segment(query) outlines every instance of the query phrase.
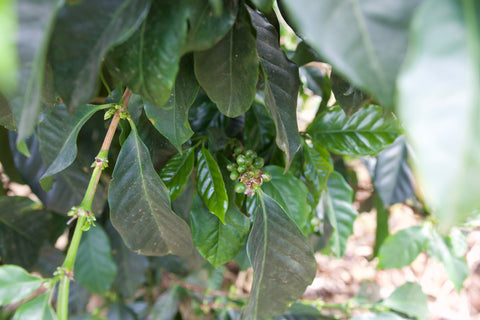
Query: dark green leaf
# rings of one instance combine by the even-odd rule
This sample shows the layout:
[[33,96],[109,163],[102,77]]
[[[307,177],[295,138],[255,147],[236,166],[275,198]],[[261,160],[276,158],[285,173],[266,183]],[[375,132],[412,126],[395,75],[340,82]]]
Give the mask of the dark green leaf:
[[276,136],[276,142],[280,149],[286,153],[286,168],[288,168],[294,156],[300,145],[296,113],[297,103],[297,97],[300,84],[298,68],[293,62],[289,61],[280,47],[278,41],[278,34],[276,29],[259,14],[249,8],[252,22],[257,32],[257,49],[260,57],[265,85],[265,103],[271,114],[275,122],[277,138]]
[[303,173],[309,183],[314,194],[313,195],[317,200],[320,199],[322,193],[327,186],[328,177],[333,170],[333,165],[331,157],[327,150],[318,143],[313,141],[311,146],[304,142],[304,154],[305,160],[303,166]]
[[40,1],[22,0],[17,3],[18,24],[17,41],[17,46],[20,65],[19,76],[19,81],[17,86],[17,90],[14,94],[7,96],[17,124],[18,134],[16,144],[20,151],[25,155],[29,156],[29,151],[23,143],[24,140],[31,135],[37,122],[41,107],[40,100],[44,77],[45,63],[47,52],[49,38],[53,28],[53,24],[58,10],[63,1],[47,0]]
[[63,170],[73,163],[77,154],[77,136],[81,128],[94,113],[107,107],[103,106],[86,105],[75,109],[75,113],[71,116],[64,104],[58,104],[54,110],[40,123],[38,130],[38,137],[40,144],[40,152],[44,161],[48,166],[47,170],[45,171],[40,179],[40,183],[45,190],[50,190],[53,182],[49,177]]
[[334,170],[330,175],[327,182],[326,203],[327,209],[326,216],[333,229],[332,238],[331,236],[330,243],[331,249],[337,257],[342,257],[345,253],[348,237],[353,234],[353,224],[358,213],[353,207],[353,191],[341,174]]
[[392,312],[380,312],[378,313],[366,313],[352,318],[349,320],[406,320],[406,319]]
[[147,318],[147,320],[173,320],[178,312],[179,298],[179,292],[178,287],[174,287],[164,292],[160,297],[159,297],[155,303],[151,312]]
[[257,103],[254,102],[252,106],[245,115],[244,140],[245,148],[255,150],[260,154],[263,154],[265,149],[267,149],[274,145],[275,133],[275,125],[265,108]]
[[106,228],[107,233],[110,239],[113,257],[117,267],[117,271],[113,286],[122,296],[124,298],[131,298],[135,295],[136,291],[146,280],[146,272],[149,266],[147,257],[134,253],[126,247],[117,231],[113,227],[109,222]]
[[311,209],[307,201],[307,195],[308,191],[304,184],[291,173],[289,172],[283,174],[284,169],[277,166],[267,166],[261,169],[272,174],[272,180],[269,182],[265,182],[262,186],[263,191],[277,202],[302,231],[306,235],[309,231],[308,225]]
[[379,251],[385,240],[390,235],[389,228],[389,211],[384,205],[382,201],[378,195],[375,195],[374,198],[376,213],[376,224],[375,243],[373,251],[373,255],[374,257],[378,256]]
[[252,3],[261,11],[265,13],[267,13],[272,10],[273,0],[252,0]]
[[243,7],[240,11],[239,17],[233,27],[219,43],[207,50],[195,52],[195,73],[200,84],[204,89],[210,98],[217,106],[222,113],[229,117],[236,117],[244,113],[250,108],[256,93],[256,86],[258,79],[258,57],[256,48],[255,31],[251,25],[249,15]]
[[110,242],[106,233],[100,226],[96,226],[83,234],[78,250],[74,268],[76,281],[83,286],[89,289],[92,293],[103,294],[109,290],[115,278],[117,271],[117,267],[113,259]]
[[21,184],[25,183],[22,178],[20,173],[16,167],[14,162],[13,157],[10,146],[9,136],[9,132],[5,127],[0,127],[0,150],[3,150],[0,153],[0,162],[2,166],[4,174],[8,176],[9,181],[14,182]]
[[210,213],[203,203],[199,196],[195,197],[191,213],[191,219],[194,244],[205,259],[206,259],[216,268],[226,263],[234,258],[242,247],[250,226],[250,222],[238,209],[234,204],[230,204],[225,216],[225,225],[221,221]]
[[13,320],[31,320],[35,319],[50,320],[56,320],[57,318],[53,309],[50,303],[51,292],[47,292],[38,296],[31,300],[26,302],[18,308],[14,315]]
[[461,289],[465,280],[469,274],[469,270],[464,255],[460,256],[456,255],[454,250],[450,242],[446,239],[442,238],[436,231],[432,230],[429,237],[427,245],[427,251],[429,255],[433,257],[442,262],[444,266],[448,276],[454,285],[457,290]]
[[0,306],[3,306],[21,301],[31,295],[44,281],[40,278],[29,275],[27,271],[18,266],[12,265],[2,265],[0,268]]
[[186,222],[190,225],[190,213],[192,205],[195,192],[195,187],[192,180],[187,180],[179,195],[176,199],[172,201],[172,208],[174,212]]
[[177,75],[176,80],[169,99],[166,104],[161,107],[155,105],[145,100],[145,111],[150,120],[157,130],[162,133],[180,152],[183,144],[193,135],[188,119],[188,111],[197,94],[199,87],[193,72],[193,59],[191,54],[183,57],[180,63],[180,69]]
[[189,178],[189,177],[193,170],[195,157],[195,148],[190,148],[183,151],[183,153],[173,156],[161,170],[159,173],[160,177],[169,191],[171,202],[179,196],[183,186],[185,185]]
[[39,210],[41,206],[28,198],[24,197],[0,196],[0,258],[3,263],[16,264],[26,267],[31,267],[37,260],[40,248],[44,242],[48,239],[49,227],[51,220],[51,216],[47,211]]
[[186,43],[182,52],[207,50],[224,37],[234,23],[237,16],[238,5],[238,1],[223,0],[223,9],[221,14],[214,14],[210,1],[206,0],[189,0],[189,10],[188,17],[190,27],[188,31]]
[[6,98],[0,93],[0,124],[9,130],[15,130],[16,128],[16,124],[14,116],[11,110],[8,102]]
[[254,270],[255,278],[248,303],[239,319],[259,320],[282,314],[285,310],[288,304],[299,298],[315,276],[316,264],[310,244],[293,221],[287,215],[280,205],[263,192],[260,196],[260,204],[248,241],[248,254]]
[[336,318],[323,315],[319,310],[312,306],[303,304],[299,302],[292,304],[284,315],[274,318],[280,320],[333,320]]
[[401,1],[389,0],[373,5],[369,3],[359,1],[337,0],[317,1],[313,3],[307,0],[284,0],[282,2],[294,24],[306,39],[326,60],[330,64],[355,85],[374,94],[385,107],[392,107],[397,75],[404,58],[407,46],[407,33],[411,17],[420,0],[411,0]]
[[328,76],[326,69],[318,66],[312,65],[314,66],[304,66],[299,69],[301,76],[305,77],[306,81],[305,85],[315,94],[321,97],[322,99],[319,109],[320,110],[326,107],[331,95],[331,81]]
[[299,66],[301,66],[305,65],[310,62],[317,61],[322,61],[317,52],[312,48],[304,41],[300,41],[302,42],[298,43],[297,47],[291,59],[294,62]]
[[408,156],[407,146],[404,140],[403,136],[401,136],[393,143],[377,155],[377,160],[373,182],[376,190],[386,207],[396,203],[403,203],[414,194],[413,183],[413,174],[407,162],[407,154]]
[[228,199],[223,178],[218,165],[208,150],[203,147],[198,153],[197,160],[197,189],[209,211],[220,219],[225,224],[225,216],[228,206]]
[[480,198],[473,190],[477,190],[480,177],[480,151],[479,128],[480,114],[478,110],[480,99],[478,88],[480,87],[479,62],[478,43],[480,8],[477,1],[457,2],[444,1],[424,1],[418,10],[412,23],[411,34],[411,46],[399,80],[398,103],[401,117],[404,122],[417,159],[417,171],[424,187],[426,204],[435,210],[442,233],[448,233],[449,228],[462,222],[474,210],[480,208]]
[[107,65],[111,73],[119,79],[135,93],[139,94],[145,99],[158,106],[163,106],[168,99],[178,71],[181,51],[184,44],[187,30],[187,9],[186,0],[177,1],[153,1],[147,17],[134,34],[126,41],[112,50],[106,60]]
[[384,119],[382,107],[370,105],[362,108],[350,117],[347,117],[342,109],[337,106],[318,115],[310,125],[307,130],[314,140],[326,148],[335,153],[343,155],[365,155],[374,154],[385,148],[388,144],[392,143],[398,135],[395,119]]
[[122,302],[117,300],[113,305],[111,305],[108,311],[107,319],[110,320],[135,320],[139,319],[136,316],[135,312]]
[[191,233],[189,228],[183,220],[174,214],[170,206],[170,201],[168,191],[153,167],[148,150],[139,137],[136,128],[132,126],[132,131],[122,147],[113,173],[113,179],[110,185],[108,197],[111,211],[111,219],[112,223],[122,237],[126,245],[133,251],[148,255],[164,255],[170,253],[181,255],[188,255],[192,251]]
[[397,312],[413,317],[418,320],[424,320],[428,319],[428,315],[429,313],[427,304],[428,298],[422,291],[420,284],[408,282],[403,285],[399,287],[388,297],[381,302],[381,304]]
[[366,94],[341,77],[341,76],[334,72],[332,72],[330,77],[331,89],[335,97],[336,102],[340,105],[347,115],[351,115],[357,111],[371,101],[372,99],[371,95]]
[[380,248],[378,255],[379,260],[377,268],[387,269],[392,268],[400,268],[409,265],[426,247],[429,240],[429,233],[427,227],[417,226],[413,226],[399,231],[396,233],[388,237]]
[[76,3],[66,2],[65,6],[60,10],[58,16],[50,45],[49,56],[53,71],[53,75],[56,88],[70,110],[78,105],[88,102],[94,95],[97,84],[98,73],[104,56],[108,49],[114,45],[122,42],[129,37],[144,19],[150,6],[150,0],[87,0]]

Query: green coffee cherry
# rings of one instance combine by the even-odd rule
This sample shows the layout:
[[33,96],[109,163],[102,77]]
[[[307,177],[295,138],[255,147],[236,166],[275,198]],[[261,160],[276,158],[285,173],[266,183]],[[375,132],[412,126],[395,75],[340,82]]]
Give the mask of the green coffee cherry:
[[232,171],[230,175],[230,179],[235,181],[236,180],[239,178],[239,172],[237,171]]
[[240,166],[245,165],[246,159],[244,155],[238,155],[237,159],[236,160],[237,164]]
[[243,151],[243,147],[239,146],[238,146],[234,148],[234,153],[237,154],[237,155],[242,153]]
[[252,159],[256,157],[256,152],[252,150],[247,150],[245,154],[246,157],[248,158],[252,158]]
[[238,166],[236,165],[238,164],[233,163],[229,163],[231,164],[228,164],[226,168],[227,168],[228,171],[232,171],[236,170]]
[[245,160],[245,166],[247,166],[247,167],[252,165],[252,158],[247,157]]
[[272,177],[270,173],[269,172],[265,172],[262,174],[262,178],[264,182],[266,182],[271,181]]
[[258,169],[262,168],[264,166],[264,162],[263,158],[259,157],[256,157],[253,162],[253,166]]
[[241,193],[245,192],[246,188],[245,184],[241,182],[237,182],[235,186],[235,192],[237,193]]
[[245,173],[247,169],[245,165],[239,165],[237,169],[237,170],[240,174]]

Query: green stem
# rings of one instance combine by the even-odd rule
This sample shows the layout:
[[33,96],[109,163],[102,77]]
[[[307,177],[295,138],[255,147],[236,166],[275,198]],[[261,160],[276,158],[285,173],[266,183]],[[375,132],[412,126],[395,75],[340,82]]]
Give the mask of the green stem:
[[67,320],[68,316],[68,307],[69,287],[70,281],[73,277],[73,270],[76,257],[83,231],[83,228],[87,222],[87,214],[91,214],[93,200],[101,175],[106,163],[109,149],[120,119],[120,112],[126,109],[132,92],[127,88],[122,99],[124,104],[123,108],[117,111],[113,117],[101,148],[95,160],[95,166],[82,202],[76,212],[84,212],[79,215],[72,239],[64,262],[61,267],[60,282],[57,299],[57,316],[58,320]]

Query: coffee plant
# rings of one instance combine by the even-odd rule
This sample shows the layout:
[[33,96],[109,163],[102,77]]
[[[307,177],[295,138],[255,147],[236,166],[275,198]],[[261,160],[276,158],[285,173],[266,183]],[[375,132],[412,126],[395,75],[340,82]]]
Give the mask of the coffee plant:
[[[480,89],[480,4],[473,0],[405,0],[359,1],[337,0],[175,0],[6,0],[0,2],[0,159],[5,183],[0,195],[0,318],[4,319],[337,319],[328,309],[337,309],[345,319],[428,319],[427,298],[417,283],[406,283],[381,301],[368,301],[359,296],[342,305],[329,305],[321,301],[297,301],[314,278],[317,269],[314,252],[342,257],[357,214],[352,204],[358,186],[348,161],[359,158],[367,166],[375,189],[372,196],[378,213],[375,252],[379,268],[398,268],[408,265],[423,251],[442,262],[454,286],[460,290],[467,275],[465,231],[478,225],[480,201],[476,191],[480,175]],[[397,203],[407,203],[425,216],[424,223],[389,235],[388,208]],[[233,286],[225,292],[224,271],[251,268],[255,277],[248,297]],[[28,185],[36,197],[12,196],[12,182]],[[304,128],[298,129],[297,110],[314,113]],[[86,307],[93,297],[101,304]],[[367,312],[352,316],[354,308]]]

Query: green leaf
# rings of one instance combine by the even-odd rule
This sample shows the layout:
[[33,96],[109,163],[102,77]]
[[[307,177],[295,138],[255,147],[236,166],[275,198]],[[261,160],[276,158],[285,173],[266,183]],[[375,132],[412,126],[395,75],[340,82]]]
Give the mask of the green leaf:
[[75,113],[71,116],[64,104],[58,104],[54,110],[41,122],[38,128],[38,137],[40,144],[40,152],[44,160],[48,167],[40,179],[40,183],[46,191],[51,189],[53,181],[48,178],[63,170],[73,163],[77,154],[77,137],[80,130],[90,117],[96,112],[107,107],[105,106],[86,105],[75,109]]
[[249,11],[253,25],[257,32],[257,48],[261,63],[265,86],[265,103],[271,114],[275,122],[276,132],[276,142],[279,148],[286,153],[286,169],[291,164],[294,155],[300,145],[300,139],[298,133],[298,129],[296,112],[297,104],[297,97],[300,83],[297,65],[287,59],[285,54],[280,47],[278,41],[278,33],[274,26],[269,23],[259,14],[251,9]]
[[407,162],[408,151],[403,136],[400,136],[397,140],[381,152],[378,154],[373,182],[375,189],[386,207],[396,203],[403,203],[409,198],[414,195],[413,183],[413,174]]
[[13,320],[33,320],[37,319],[48,320],[56,320],[57,318],[53,309],[50,302],[51,291],[46,293],[42,294],[31,300],[26,302],[18,308],[14,315]]
[[174,320],[178,312],[180,296],[178,288],[176,286],[162,293],[156,301],[150,313],[147,318],[147,320]]
[[76,3],[66,2],[65,6],[59,11],[50,45],[49,60],[52,66],[55,87],[65,102],[69,110],[89,101],[94,95],[98,82],[98,73],[104,56],[109,48],[127,39],[144,19],[150,6],[150,0],[87,0]]
[[106,227],[106,231],[110,239],[113,257],[117,268],[116,276],[113,285],[117,292],[121,294],[124,299],[132,298],[140,286],[146,282],[146,274],[149,264],[147,257],[134,253],[126,247],[117,231],[113,227],[109,222]]
[[303,164],[303,172],[306,179],[312,188],[316,199],[320,199],[322,192],[326,189],[329,176],[333,169],[333,163],[330,155],[327,150],[313,140],[311,146],[304,141],[304,154],[305,160]]
[[96,226],[83,234],[78,250],[74,268],[76,281],[83,286],[89,289],[92,293],[103,294],[109,290],[115,278],[117,271],[117,267],[112,256],[112,251],[108,237],[106,233],[100,226]]
[[63,1],[48,0],[40,1],[22,0],[17,3],[18,26],[17,39],[17,47],[20,66],[19,75],[19,79],[16,92],[7,96],[17,124],[18,134],[16,144],[19,149],[24,155],[28,156],[29,152],[23,142],[28,137],[31,135],[37,122],[41,107],[41,96],[44,77],[45,63],[50,35],[53,28],[53,23],[56,18],[57,12]]
[[123,302],[119,300],[115,302],[109,307],[108,312],[107,319],[110,320],[134,320],[138,319],[135,312],[130,308]]
[[49,226],[52,220],[51,214],[43,210],[39,210],[41,206],[37,203],[25,197],[0,196],[0,257],[3,263],[16,264],[29,268],[37,261],[40,249],[44,241],[48,240],[49,232]]
[[16,167],[13,159],[13,155],[11,151],[9,137],[9,133],[8,129],[4,127],[0,127],[0,148],[2,151],[0,154],[0,162],[2,166],[4,174],[8,176],[9,181],[14,182],[21,184],[25,183],[23,180],[19,171]]
[[339,75],[336,72],[332,71],[330,79],[331,89],[335,97],[336,102],[340,105],[347,115],[353,114],[372,100],[372,96],[367,94],[355,87],[350,83],[344,79]]
[[277,166],[267,166],[261,169],[272,174],[272,180],[269,182],[265,182],[262,186],[263,191],[277,202],[288,215],[295,222],[302,232],[306,235],[309,233],[308,223],[311,212],[311,209],[307,201],[307,195],[308,191],[305,185],[290,172],[283,174],[284,169]]
[[429,234],[427,228],[420,226],[413,226],[399,231],[396,233],[388,237],[380,248],[378,255],[379,261],[377,267],[381,269],[400,268],[408,265],[413,262],[416,257],[425,249],[429,240]]
[[455,254],[455,251],[449,239],[442,238],[435,230],[431,230],[427,245],[427,253],[438,260],[443,263],[447,274],[457,290],[461,289],[465,280],[469,274],[469,270],[464,256],[459,256]]
[[356,316],[350,319],[351,320],[406,320],[406,319],[392,312],[379,312],[377,313],[365,313],[358,316]]
[[183,49],[183,52],[198,51],[209,49],[216,43],[223,38],[233,25],[237,17],[238,5],[238,1],[223,0],[223,9],[221,14],[214,14],[210,1],[206,0],[189,0],[188,7],[189,12],[188,15],[189,23],[190,27],[188,31],[186,44]]
[[131,250],[141,254],[150,255],[164,255],[170,253],[181,255],[189,255],[192,250],[191,233],[187,224],[171,210],[168,191],[153,167],[148,150],[139,137],[136,129],[131,122],[132,131],[120,150],[113,174],[113,179],[110,185],[108,197],[111,211],[111,222],[122,237],[125,243]]
[[285,310],[288,304],[298,299],[314,278],[316,270],[316,262],[309,242],[277,202],[262,192],[259,200],[260,204],[257,211],[253,227],[250,234],[247,245],[249,257],[253,267],[255,278],[248,303],[242,313],[239,319],[259,320],[282,314]]
[[11,110],[8,102],[6,98],[6,97],[3,96],[1,92],[0,93],[0,124],[9,130],[15,130],[16,128],[16,124],[14,116]]
[[258,79],[258,57],[256,47],[255,31],[251,25],[249,16],[245,9],[242,8],[238,18],[232,29],[226,34],[224,38],[211,48],[207,50],[195,52],[195,73],[200,84],[210,98],[217,106],[222,113],[229,117],[236,117],[244,113],[250,108],[256,93],[256,87]]
[[[399,78],[398,104],[401,118],[404,123],[417,159],[416,163],[417,171],[425,193],[426,204],[434,209],[434,213],[438,218],[441,232],[447,234],[449,228],[462,222],[475,209],[480,208],[480,199],[473,190],[477,190],[480,177],[480,141],[478,140],[480,115],[478,111],[480,97],[478,89],[480,85],[479,26],[480,8],[476,1],[455,2],[443,1],[424,1],[418,10],[412,23],[410,49],[403,69]],[[447,38],[447,34],[456,35]]]
[[176,80],[169,99],[166,104],[161,107],[155,105],[145,100],[145,111],[150,120],[157,130],[162,133],[180,152],[183,144],[193,135],[188,119],[188,111],[194,100],[199,89],[199,86],[193,72],[193,59],[191,55],[187,55],[182,58],[180,62],[180,69],[177,75]]
[[397,288],[390,296],[383,300],[380,304],[385,306],[395,311],[409,316],[414,317],[418,320],[426,320],[429,313],[427,304],[428,298],[422,291],[420,284],[408,282],[403,285]]
[[9,0],[0,2],[0,24],[1,22],[0,33],[0,92],[9,92],[16,89],[16,74],[18,67],[18,62],[17,49],[15,43],[15,39],[17,28],[17,19],[15,9],[16,2],[12,0]]
[[261,11],[265,13],[267,13],[271,11],[272,10],[273,0],[252,0],[252,2],[255,6],[257,8]]
[[353,234],[353,224],[358,214],[358,213],[353,207],[353,191],[341,174],[334,170],[330,175],[327,182],[327,191],[325,195],[326,204],[327,204],[326,216],[333,229],[333,233],[330,242],[331,249],[335,253],[336,257],[342,257],[345,253],[348,237]]
[[208,150],[202,147],[197,156],[197,189],[209,211],[220,219],[225,224],[225,215],[228,208],[228,199],[223,178],[218,165]]
[[315,66],[306,66],[300,67],[299,71],[301,76],[305,78],[306,82],[305,83],[306,87],[310,89],[314,94],[321,97],[321,103],[318,110],[322,110],[326,107],[331,95],[332,90],[331,85],[331,81],[328,76],[327,70],[326,70],[314,65]]
[[304,41],[300,41],[297,46],[293,55],[291,58],[292,61],[296,63],[299,67],[307,64],[310,62],[317,61],[321,61],[323,60],[319,57],[317,52],[310,46]]
[[404,59],[408,41],[407,33],[412,14],[420,1],[416,0],[394,1],[386,1],[373,5],[367,2],[343,0],[330,0],[313,2],[306,0],[286,0],[281,2],[287,10],[289,17],[307,42],[313,46],[325,60],[355,85],[374,94],[383,106],[388,107],[393,106],[393,99],[398,72]]
[[193,242],[201,254],[206,259],[216,268],[226,263],[234,258],[242,247],[250,226],[250,222],[238,209],[234,204],[230,204],[226,214],[225,224],[209,212],[202,201],[200,197],[196,196],[194,200],[191,213],[191,218],[193,237]]
[[111,50],[106,60],[107,65],[111,73],[120,80],[134,92],[141,95],[145,99],[158,106],[164,105],[168,99],[178,71],[181,51],[185,41],[187,29],[187,9],[186,0],[177,1],[153,1],[148,16],[134,34],[125,42]]
[[384,242],[388,237],[390,233],[389,228],[389,210],[385,206],[380,198],[378,195],[374,195],[374,200],[376,212],[376,219],[375,240],[375,244],[373,250],[373,257],[377,257],[380,249]]
[[2,265],[0,268],[0,306],[4,306],[10,304],[19,302],[33,294],[35,290],[37,290],[44,281],[40,278],[29,275],[27,271],[18,266],[12,265]]
[[184,153],[179,153],[172,157],[161,170],[159,173],[160,177],[169,191],[171,202],[175,199],[180,195],[182,188],[186,183],[188,181],[189,177],[193,170],[195,157],[195,148],[190,148],[182,152]]
[[370,105],[362,108],[350,117],[347,117],[342,109],[338,106],[319,114],[309,126],[306,130],[314,140],[332,152],[343,155],[354,155],[358,156],[365,155],[376,154],[394,141],[399,134],[396,128],[396,121],[393,119],[384,119],[382,107]]

